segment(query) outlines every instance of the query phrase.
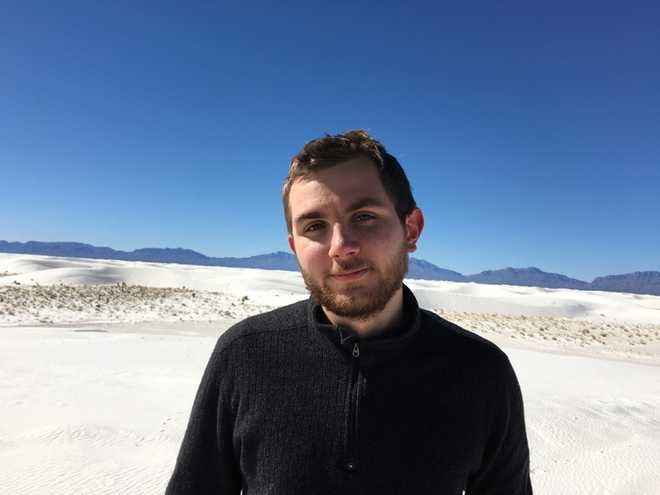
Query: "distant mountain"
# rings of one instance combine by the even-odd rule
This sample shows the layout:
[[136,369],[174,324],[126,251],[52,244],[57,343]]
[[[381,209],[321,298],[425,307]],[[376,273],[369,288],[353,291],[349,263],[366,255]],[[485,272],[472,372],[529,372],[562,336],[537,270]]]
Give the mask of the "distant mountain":
[[289,253],[278,251],[278,252],[242,258],[231,257],[215,258],[211,258],[216,262],[217,266],[270,269],[277,270],[298,271],[298,265],[295,256]]
[[639,294],[645,294],[660,295],[660,272],[656,271],[645,271],[627,274],[598,277],[591,283],[591,289],[598,290],[636,293]]
[[200,253],[189,249],[177,248],[142,248],[130,252],[116,251],[117,255],[122,257],[117,259],[124,259],[134,261],[143,261],[201,265],[213,265],[212,259]]
[[0,252],[83,258],[169,263],[198,265],[255,268],[297,271],[298,267],[295,257],[289,253],[279,252],[243,258],[227,257],[216,258],[206,256],[193,250],[180,248],[143,248],[128,252],[105,247],[97,247],[92,245],[74,242],[46,242],[30,241],[25,243],[17,242],[9,242],[0,240]]
[[29,241],[25,243],[0,241],[0,252],[69,257],[77,257],[97,259],[108,259],[130,261],[161,262],[172,263],[206,265],[213,265],[212,259],[195,251],[179,248],[145,248],[128,252],[105,247],[98,247],[88,244],[73,242],[49,242]]
[[[128,252],[76,242],[9,242],[0,240],[0,252],[69,257],[184,264],[277,270],[298,271],[298,266],[295,256],[286,252],[278,252],[242,258],[234,257],[209,257],[192,250],[180,248],[144,248]],[[427,261],[410,257],[408,278],[415,279],[436,280],[543,287],[548,288],[562,288],[624,292],[643,294],[660,295],[660,271],[637,272],[628,274],[599,277],[590,283],[558,274],[545,272],[536,267],[522,268],[507,268],[499,270],[488,270],[474,275],[466,276],[458,272],[441,268]]]
[[119,253],[124,253],[107,247],[97,247],[87,244],[72,242],[49,242],[29,241],[24,243],[18,242],[9,242],[0,240],[0,252],[29,254],[70,257],[79,257],[101,259],[124,259],[117,257]]
[[552,288],[590,289],[590,284],[586,282],[568,277],[564,275],[553,273],[547,273],[535,267],[523,268],[509,268],[497,270],[488,270],[465,278],[469,281],[473,281],[478,283],[493,284],[504,284],[513,285],[532,286]]
[[436,265],[424,260],[414,258],[410,258],[409,263],[409,268],[407,277],[413,279],[439,280],[461,282],[467,281],[465,276],[458,272],[437,267]]

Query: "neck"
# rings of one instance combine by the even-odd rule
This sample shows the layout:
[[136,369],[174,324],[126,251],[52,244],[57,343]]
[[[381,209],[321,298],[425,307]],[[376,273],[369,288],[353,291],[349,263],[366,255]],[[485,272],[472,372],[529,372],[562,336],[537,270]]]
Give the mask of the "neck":
[[339,325],[350,328],[362,337],[372,336],[383,332],[388,329],[400,324],[403,318],[403,290],[401,286],[393,295],[387,303],[384,309],[376,314],[364,319],[355,319],[343,317],[335,314],[323,306],[323,310],[330,322],[336,326]]

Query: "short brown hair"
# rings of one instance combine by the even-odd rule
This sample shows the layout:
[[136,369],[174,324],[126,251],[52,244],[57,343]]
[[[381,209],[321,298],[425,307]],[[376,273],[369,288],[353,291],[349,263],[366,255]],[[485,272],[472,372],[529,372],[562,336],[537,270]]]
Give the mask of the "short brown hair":
[[289,201],[290,190],[295,181],[308,176],[315,172],[358,157],[365,157],[372,160],[377,168],[384,188],[392,202],[402,224],[404,223],[407,216],[416,206],[409,182],[402,167],[394,156],[388,153],[383,145],[378,141],[370,136],[366,130],[358,129],[335,135],[326,135],[308,142],[299,153],[292,158],[287,176],[283,186],[283,203],[288,232],[292,234],[292,222]]

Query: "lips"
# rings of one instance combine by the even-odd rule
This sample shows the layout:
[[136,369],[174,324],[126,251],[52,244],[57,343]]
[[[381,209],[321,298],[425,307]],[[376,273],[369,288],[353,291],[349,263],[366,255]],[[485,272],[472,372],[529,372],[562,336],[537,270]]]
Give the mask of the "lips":
[[334,277],[341,280],[346,279],[350,279],[357,278],[370,269],[367,267],[359,269],[330,274]]

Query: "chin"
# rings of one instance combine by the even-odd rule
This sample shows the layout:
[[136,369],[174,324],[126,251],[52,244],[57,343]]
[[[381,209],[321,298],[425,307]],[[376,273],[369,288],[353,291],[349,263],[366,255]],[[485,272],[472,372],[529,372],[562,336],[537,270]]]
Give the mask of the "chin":
[[356,282],[352,283],[347,283],[337,284],[337,286],[332,286],[334,285],[325,283],[325,290],[333,293],[339,295],[345,294],[349,297],[354,298],[360,294],[364,294],[363,298],[364,297],[368,297],[370,293],[376,289],[376,287],[372,287],[368,284],[363,282]]

